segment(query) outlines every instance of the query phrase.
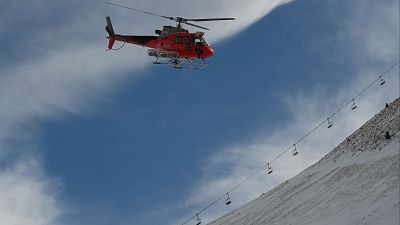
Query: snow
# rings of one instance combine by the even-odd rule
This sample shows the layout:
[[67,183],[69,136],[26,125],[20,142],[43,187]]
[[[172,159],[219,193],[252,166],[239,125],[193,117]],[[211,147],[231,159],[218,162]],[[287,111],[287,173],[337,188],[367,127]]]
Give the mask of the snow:
[[[400,132],[400,99],[397,99],[375,116],[318,162],[291,179],[283,183],[249,203],[229,213],[214,221],[209,225],[225,225],[229,224],[242,225],[372,225],[400,225],[399,201],[399,174],[400,170],[399,157],[400,146],[399,142]],[[388,141],[384,135],[387,130],[393,136]]]

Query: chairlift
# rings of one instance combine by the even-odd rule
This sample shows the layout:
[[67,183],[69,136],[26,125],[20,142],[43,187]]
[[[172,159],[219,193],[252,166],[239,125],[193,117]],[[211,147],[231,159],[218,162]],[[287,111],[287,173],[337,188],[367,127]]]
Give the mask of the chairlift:
[[269,163],[267,165],[267,173],[270,174],[274,171],[273,170]]
[[385,83],[385,81],[382,77],[381,75],[380,78],[380,85],[384,85]]
[[355,110],[357,107],[356,103],[355,105],[355,101],[353,98],[352,101],[353,102],[351,108],[351,110]]
[[294,147],[294,151],[293,149],[292,155],[295,156],[299,154],[299,152],[298,152],[295,144],[293,145]]
[[200,218],[199,217],[197,213],[196,215],[197,221],[196,225],[200,225],[202,223]]
[[225,202],[226,205],[230,205],[232,203],[229,196],[229,193],[227,193],[227,198]]
[[332,121],[330,121],[330,118],[327,118],[328,126],[328,128],[331,128],[333,125]]

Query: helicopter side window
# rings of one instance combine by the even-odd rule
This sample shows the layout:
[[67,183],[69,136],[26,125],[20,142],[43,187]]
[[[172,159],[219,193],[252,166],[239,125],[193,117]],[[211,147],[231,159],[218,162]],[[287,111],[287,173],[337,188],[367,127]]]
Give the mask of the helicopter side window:
[[183,37],[181,36],[177,36],[175,40],[175,43],[178,44],[182,44],[183,42]]

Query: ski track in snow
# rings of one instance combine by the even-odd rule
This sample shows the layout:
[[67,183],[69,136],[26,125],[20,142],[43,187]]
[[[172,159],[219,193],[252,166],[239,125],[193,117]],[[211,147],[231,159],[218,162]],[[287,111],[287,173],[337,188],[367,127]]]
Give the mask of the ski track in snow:
[[[399,213],[399,175],[400,167],[399,163],[400,117],[400,99],[397,99],[386,108],[376,115],[318,162],[291,179],[284,182],[278,186],[249,203],[229,213],[214,221],[210,225],[326,225],[396,225],[400,224]],[[387,141],[384,135],[387,130],[394,136]]]

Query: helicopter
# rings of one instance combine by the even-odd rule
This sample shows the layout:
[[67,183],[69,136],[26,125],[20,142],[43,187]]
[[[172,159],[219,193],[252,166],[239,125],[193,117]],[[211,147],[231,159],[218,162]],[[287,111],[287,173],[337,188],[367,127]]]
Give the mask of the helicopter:
[[[172,17],[160,15],[153,13],[132,8],[110,2],[106,2],[106,4],[138,12],[171,20],[176,22],[176,26],[163,26],[162,30],[155,29],[155,34],[158,36],[128,35],[115,34],[110,17],[106,17],[106,26],[105,28],[108,34],[108,50],[119,50],[127,43],[141,46],[148,47],[147,54],[155,58],[154,64],[164,64],[173,65],[174,68],[179,69],[183,69],[198,70],[202,69],[208,65],[204,60],[214,55],[214,51],[210,44],[205,41],[204,36],[204,32],[197,32],[191,33],[187,30],[183,28],[183,24],[206,30],[210,30],[208,28],[194,24],[192,22],[215,21],[235,20],[235,18],[214,18],[188,19],[180,17]],[[117,41],[123,42],[122,46],[116,49],[113,48],[114,44]]]

